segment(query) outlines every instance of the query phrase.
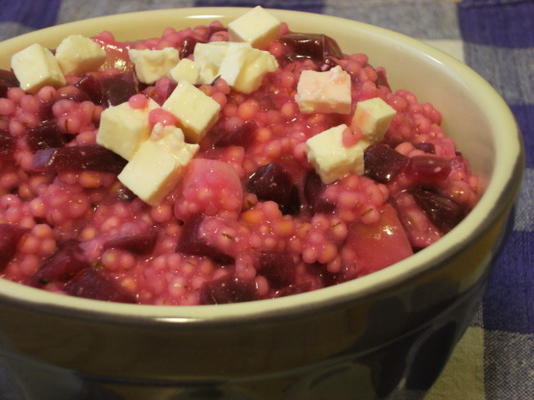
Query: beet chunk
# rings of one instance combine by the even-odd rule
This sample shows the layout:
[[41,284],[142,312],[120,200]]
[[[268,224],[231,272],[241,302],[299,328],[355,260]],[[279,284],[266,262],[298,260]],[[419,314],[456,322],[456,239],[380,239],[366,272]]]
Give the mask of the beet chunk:
[[136,301],[135,297],[114,281],[107,278],[104,275],[93,268],[85,268],[79,272],[65,285],[64,290],[67,294],[79,297],[107,301],[130,303],[135,303]]
[[69,147],[53,148],[38,150],[34,155],[32,167],[34,171],[41,172],[56,171],[54,172],[67,171],[88,170],[113,173],[118,174],[126,164],[126,160],[112,152],[98,145],[82,145]]
[[17,87],[19,86],[19,82],[13,72],[8,70],[0,69],[0,97],[4,98],[7,96],[7,92],[10,87]]
[[225,128],[224,123],[222,123],[215,128],[213,130],[211,134],[214,138],[214,147],[224,147],[232,145],[242,146],[246,146],[250,144],[253,138],[253,133],[257,130],[258,126],[255,121],[247,121],[232,131]]
[[7,265],[15,255],[17,248],[18,243],[27,230],[11,224],[2,223],[0,226],[0,270],[2,272]]
[[34,276],[34,282],[37,284],[44,284],[55,281],[66,281],[71,278],[84,268],[88,268],[90,265],[85,256],[78,240],[72,239],[65,242],[56,253],[44,261]]
[[105,105],[107,100],[104,94],[102,85],[99,80],[92,75],[85,75],[77,82],[73,85],[85,93],[89,98],[92,102],[98,105]]
[[364,153],[364,166],[365,170],[364,174],[368,177],[380,183],[387,183],[394,179],[398,174],[406,168],[409,162],[409,158],[401,154],[386,144],[374,144],[367,148]]
[[179,50],[179,55],[180,59],[185,58],[192,54],[193,54],[196,44],[200,42],[202,43],[203,42],[191,36],[187,36],[184,40],[180,49]]
[[7,130],[0,129],[0,160],[5,159],[10,159],[14,152],[16,144],[15,139]]
[[108,106],[114,106],[129,100],[128,99],[139,92],[139,85],[137,79],[132,71],[128,71],[122,73],[102,78],[101,82],[103,95],[106,100]]
[[216,235],[225,233],[215,232],[210,229],[206,229],[206,222],[211,221],[215,221],[219,218],[204,216],[200,214],[196,214],[187,220],[183,227],[182,233],[176,250],[183,253],[200,256],[207,256],[216,262],[225,265],[234,263],[234,258],[219,248],[216,243]]
[[281,37],[280,40],[288,49],[287,58],[291,61],[299,59],[311,59],[321,66],[325,65],[331,67],[335,65],[335,64],[330,57],[340,58],[342,57],[342,53],[336,41],[330,37],[323,34],[301,33],[289,33]]
[[322,181],[319,175],[313,170],[310,170],[307,174],[305,178],[304,185],[304,196],[309,208],[312,213],[332,213],[335,209],[335,205],[322,197],[322,195],[326,187],[326,186]]
[[200,304],[223,304],[241,302],[253,300],[255,297],[255,289],[253,281],[245,281],[238,278],[233,275],[231,275],[212,281],[206,282],[201,289],[200,294]]
[[425,188],[418,187],[412,190],[411,193],[417,204],[437,228],[444,233],[446,233],[459,223],[466,215],[468,211],[465,206],[441,194]]
[[297,186],[293,184],[289,175],[282,167],[275,163],[271,163],[260,167],[250,176],[247,185],[247,189],[250,193],[254,193],[262,201],[274,201],[278,204],[283,214],[290,214],[294,215],[298,213],[300,209],[300,201]]
[[414,147],[427,153],[434,154],[435,154],[435,146],[431,143],[418,143],[414,144]]
[[420,182],[430,183],[431,182],[436,182],[445,180],[448,176],[451,170],[451,161],[440,157],[423,155],[421,156],[415,156],[411,158],[406,172]]
[[291,256],[287,253],[275,252],[261,252],[259,259],[259,265],[258,272],[268,280],[271,287],[275,289],[279,289],[290,285],[294,282],[295,276],[295,265]]
[[103,250],[110,248],[116,248],[125,250],[137,254],[146,254],[151,252],[155,246],[158,234],[154,228],[149,231],[137,234],[119,236],[105,242],[103,246]]
[[28,130],[27,139],[28,146],[33,150],[45,149],[55,147],[60,147],[64,145],[63,135],[59,128],[54,120],[46,120],[36,127]]

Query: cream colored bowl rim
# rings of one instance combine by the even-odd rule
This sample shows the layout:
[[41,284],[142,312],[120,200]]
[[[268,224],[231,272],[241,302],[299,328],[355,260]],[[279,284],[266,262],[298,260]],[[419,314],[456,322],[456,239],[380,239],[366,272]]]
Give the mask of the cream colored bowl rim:
[[[487,189],[477,205],[461,223],[435,244],[390,267],[361,278],[341,284],[311,292],[275,299],[224,305],[174,306],[134,305],[98,301],[61,295],[21,285],[5,280],[0,280],[0,297],[17,305],[54,313],[65,314],[75,317],[122,322],[210,324],[243,322],[263,318],[277,318],[329,308],[360,299],[372,294],[404,283],[447,260],[451,255],[469,246],[472,241],[488,229],[502,213],[515,194],[523,167],[522,143],[516,123],[508,107],[496,91],[482,78],[470,68],[444,53],[413,38],[382,28],[346,19],[330,16],[294,11],[270,10],[282,20],[290,22],[302,18],[318,26],[330,24],[365,33],[375,38],[383,38],[397,45],[413,49],[424,54],[426,59],[442,65],[455,76],[460,78],[473,94],[477,102],[486,110],[494,132],[506,132],[506,135],[495,135],[496,165]],[[22,35],[0,43],[0,51],[10,54],[23,46],[65,33],[97,26],[108,26],[110,31],[118,24],[129,24],[135,27],[135,22],[172,14],[179,21],[188,21],[206,18],[216,19],[226,16],[233,18],[243,13],[247,8],[216,7],[189,8],[148,11],[114,15],[89,19],[56,26]]]

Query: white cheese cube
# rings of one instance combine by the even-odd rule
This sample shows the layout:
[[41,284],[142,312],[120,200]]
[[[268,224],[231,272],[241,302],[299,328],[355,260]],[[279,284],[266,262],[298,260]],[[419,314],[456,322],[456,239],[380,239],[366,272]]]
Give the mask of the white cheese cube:
[[305,70],[301,73],[297,86],[297,92],[295,99],[299,106],[300,111],[304,113],[312,113],[316,112],[327,113],[350,114],[351,110],[351,82],[350,75],[337,66],[328,71],[320,72]]
[[100,120],[100,124],[96,139],[98,144],[118,154],[127,160],[130,160],[141,144],[149,137],[151,128],[149,124],[148,116],[150,111],[159,107],[157,103],[150,98],[147,106],[143,109],[135,109],[131,107],[128,102],[125,102],[113,107],[109,107],[102,112]]
[[140,198],[149,204],[156,205],[174,188],[180,179],[184,168],[198,150],[198,145],[184,143],[181,130],[173,126],[163,126],[157,123],[149,139],[143,142],[135,154],[118,176],[119,180]]
[[260,6],[257,6],[246,13],[228,24],[229,40],[246,42],[250,43],[253,47],[261,49],[266,48],[269,43],[279,35],[280,27],[280,21],[275,17],[269,13]]
[[352,119],[352,124],[358,126],[366,139],[373,143],[382,141],[391,121],[396,113],[395,109],[390,106],[380,98],[378,97],[358,102],[357,104],[355,112]]
[[179,61],[176,66],[171,69],[168,74],[170,78],[177,82],[182,81],[186,81],[192,84],[196,84],[199,79],[200,69],[199,65],[190,59],[184,58]]
[[255,49],[251,49],[248,55],[245,63],[242,67],[240,72],[235,82],[232,86],[236,91],[247,94],[251,93],[259,88],[262,84],[263,78],[266,73],[272,72],[278,70],[278,64],[275,57],[268,52]]
[[64,74],[71,74],[78,75],[86,72],[95,70],[104,63],[106,56],[106,52],[101,46],[91,39],[81,35],[71,35],[62,40],[56,49],[55,56]]
[[195,63],[199,64],[200,70],[199,83],[204,84],[211,84],[218,75],[220,66],[222,64],[223,60],[226,55],[228,47],[228,42],[223,42],[196,43],[193,55]]
[[343,141],[343,133],[348,127],[344,123],[317,134],[306,141],[308,161],[312,164],[324,183],[328,184],[347,175],[352,173],[363,174],[364,168],[364,149],[370,145],[367,141],[362,139],[352,146],[348,147],[344,146]]
[[237,46],[234,44],[229,46],[228,47],[227,52],[220,65],[218,74],[223,79],[224,79],[229,86],[233,87],[242,69],[253,50],[250,46]]
[[160,50],[156,50],[142,49],[144,50],[131,49],[127,52],[135,67],[135,71],[139,81],[150,85],[160,78],[166,76],[169,71],[174,67],[175,67],[179,60],[179,52],[174,48],[165,48]]
[[181,81],[165,102],[162,107],[176,116],[188,139],[193,142],[198,143],[217,120],[221,107],[218,103],[199,89],[185,81]]
[[50,50],[36,43],[14,54],[11,59],[11,67],[20,84],[20,87],[27,92],[36,92],[42,87],[48,85],[59,87],[65,85],[66,81],[56,59]]

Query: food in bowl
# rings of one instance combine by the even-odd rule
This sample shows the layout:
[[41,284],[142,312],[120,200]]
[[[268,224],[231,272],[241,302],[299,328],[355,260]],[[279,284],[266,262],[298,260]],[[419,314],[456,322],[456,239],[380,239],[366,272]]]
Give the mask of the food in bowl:
[[310,291],[354,279],[389,266],[436,241],[460,222],[477,201],[481,190],[478,178],[470,173],[468,163],[440,127],[441,115],[431,104],[422,104],[407,90],[391,91],[383,68],[373,68],[364,54],[343,55],[333,38],[323,35],[291,32],[289,27],[258,7],[224,27],[220,22],[178,31],[168,27],[160,38],[120,44],[107,31],[92,38],[69,36],[53,52],[37,44],[21,50],[12,59],[13,72],[2,71],[0,90],[0,135],[2,168],[0,174],[0,266],[3,278],[55,292],[102,300],[148,304],[190,305],[227,303],[278,297]]

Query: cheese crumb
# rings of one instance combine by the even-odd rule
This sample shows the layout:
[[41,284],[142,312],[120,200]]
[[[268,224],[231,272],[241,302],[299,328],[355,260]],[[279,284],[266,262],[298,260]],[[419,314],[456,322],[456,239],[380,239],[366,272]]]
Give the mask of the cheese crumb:
[[169,71],[174,67],[175,67],[179,60],[179,52],[174,48],[165,48],[160,50],[156,50],[142,49],[144,50],[131,49],[127,52],[135,67],[135,71],[139,81],[150,85],[160,78],[166,76]]
[[186,81],[192,84],[197,84],[199,80],[200,68],[198,64],[190,59],[184,58],[178,62],[176,66],[171,69],[168,74],[170,78],[177,82],[182,81]]

